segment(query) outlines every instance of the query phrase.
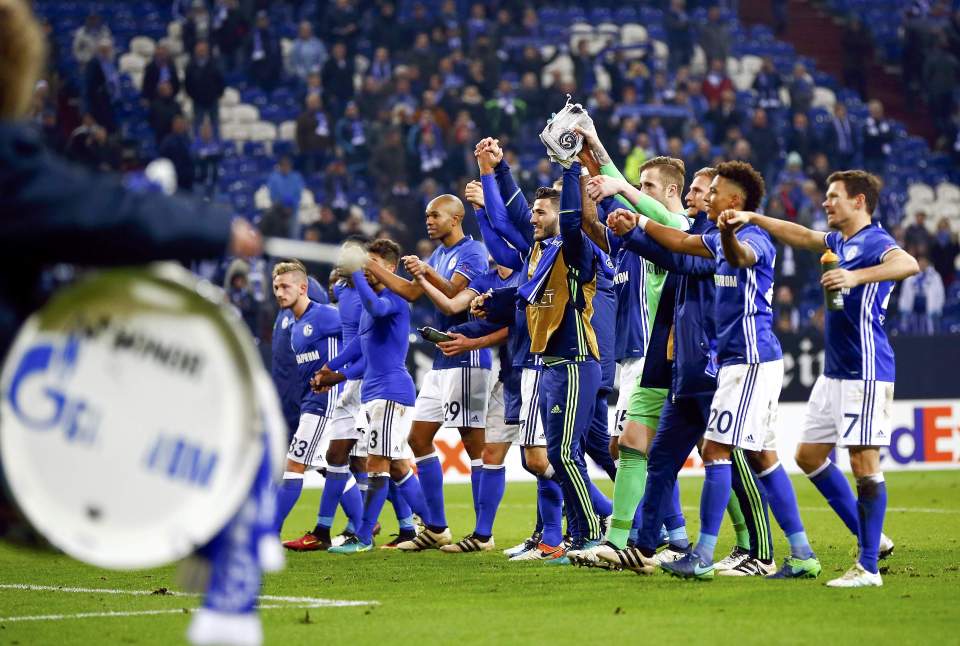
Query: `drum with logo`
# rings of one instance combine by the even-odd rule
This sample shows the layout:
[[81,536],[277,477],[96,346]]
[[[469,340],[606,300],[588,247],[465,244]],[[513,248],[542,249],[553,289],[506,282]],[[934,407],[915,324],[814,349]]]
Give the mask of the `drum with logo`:
[[159,264],[144,268],[96,272],[60,292],[24,324],[8,354],[0,380],[0,457],[6,485],[28,522],[54,546],[82,561],[108,568],[151,567],[177,561],[211,539],[228,521],[248,495],[266,446],[279,475],[287,434],[277,398],[250,335],[219,289],[175,264]]

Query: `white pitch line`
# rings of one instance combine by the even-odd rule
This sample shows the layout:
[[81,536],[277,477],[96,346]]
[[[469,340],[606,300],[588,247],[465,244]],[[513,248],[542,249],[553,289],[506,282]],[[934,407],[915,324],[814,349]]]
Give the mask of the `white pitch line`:
[[[887,507],[886,512],[907,513],[922,513],[955,515],[960,514],[960,509],[932,508],[916,507]],[[829,507],[825,506],[823,507],[800,507],[799,510],[805,512],[821,512],[836,513]],[[532,504],[525,504],[503,503],[498,508],[532,508]],[[472,509],[474,505],[466,503],[447,503],[446,508],[453,508]],[[700,506],[682,506],[683,511],[698,511]]]

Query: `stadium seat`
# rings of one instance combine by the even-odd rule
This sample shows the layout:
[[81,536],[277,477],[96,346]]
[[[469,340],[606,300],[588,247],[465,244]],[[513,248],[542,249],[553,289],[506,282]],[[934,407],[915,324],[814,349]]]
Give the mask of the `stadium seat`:
[[628,23],[623,25],[620,32],[621,44],[626,45],[642,44],[647,42],[648,36],[646,28],[640,24],[632,23]]
[[127,53],[120,56],[119,63],[119,71],[128,73],[132,76],[134,74],[142,74],[143,71],[146,65],[146,59],[135,53]]
[[252,125],[250,138],[252,141],[271,142],[275,140],[277,135],[277,127],[271,123],[263,121],[259,121]]
[[655,40],[652,42],[654,55],[657,59],[666,60],[669,55],[669,49],[667,45],[663,42],[659,40]]
[[233,121],[243,124],[256,124],[260,119],[260,112],[255,106],[243,103],[235,106],[232,109],[232,117]]
[[238,91],[231,87],[227,87],[219,101],[219,106],[237,106],[240,102],[240,95]]
[[942,203],[960,203],[960,186],[957,185],[950,182],[942,182],[936,186],[936,194],[937,202]]
[[261,211],[269,209],[272,205],[272,202],[270,198],[269,190],[266,185],[262,185],[254,194],[254,207]]
[[151,59],[155,50],[155,42],[153,39],[146,36],[138,36],[131,39],[129,46],[130,51],[139,55],[146,60]]
[[918,202],[931,203],[935,201],[935,194],[933,190],[929,185],[921,183],[914,183],[909,186],[908,193],[911,202]]
[[296,136],[296,121],[289,120],[281,123],[278,130],[277,140],[293,141]]

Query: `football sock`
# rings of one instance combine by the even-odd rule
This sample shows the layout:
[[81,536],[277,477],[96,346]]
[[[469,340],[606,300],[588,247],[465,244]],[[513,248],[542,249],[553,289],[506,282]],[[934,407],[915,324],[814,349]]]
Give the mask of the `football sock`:
[[542,542],[551,546],[559,546],[563,540],[562,527],[562,517],[563,495],[559,484],[552,479],[543,477],[537,479],[538,487],[538,494],[540,502],[540,514],[542,518]]
[[879,473],[858,479],[858,507],[861,550],[859,560],[860,564],[868,571],[872,573],[878,573],[878,559],[879,545],[887,502],[887,492],[883,473]]
[[415,525],[413,512],[409,505],[400,493],[398,487],[397,483],[391,480],[389,484],[388,500],[390,501],[394,509],[398,522],[399,529],[402,531],[415,531]]
[[647,457],[635,449],[625,446],[620,446],[620,462],[615,481],[613,498],[612,511],[613,516],[607,534],[607,540],[621,549],[625,547],[634,523],[634,519],[645,488],[647,465]]
[[668,534],[669,543],[675,547],[684,548],[689,547],[689,539],[680,501],[679,482],[675,480],[669,501],[669,510],[664,516],[664,525]]
[[808,475],[809,479],[824,497],[854,536],[859,537],[859,529],[858,504],[848,481],[840,469],[828,458],[823,465]]
[[749,465],[741,449],[735,449],[732,453],[732,488],[745,522],[748,535],[747,547],[752,557],[766,563],[773,562],[773,542],[769,519],[769,507],[766,489]]
[[425,498],[424,492],[421,487],[421,483],[415,473],[411,469],[397,484],[397,490],[400,495],[407,504],[413,513],[419,515],[425,525],[433,531],[441,531],[446,527],[432,524],[432,519]]
[[732,492],[727,507],[727,512],[731,519],[736,537],[736,542],[737,546],[746,551],[750,551],[750,539],[746,521],[736,496]]
[[[331,465],[325,469],[325,481],[320,500],[316,527],[313,533],[317,536],[329,537],[329,531],[333,523],[337,508],[340,504],[345,488],[351,477],[348,465]],[[362,501],[360,501],[360,516],[362,516]],[[354,515],[347,514],[349,518],[354,519]]]
[[348,481],[344,492],[340,499],[340,505],[348,519],[347,525],[355,528],[360,526],[362,522],[363,508],[363,495],[357,485],[351,486],[352,483]]
[[487,538],[493,534],[493,526],[497,511],[505,490],[505,465],[482,465],[479,487],[479,510],[474,535]]
[[796,496],[788,476],[779,462],[758,475],[766,490],[770,501],[770,507],[778,523],[785,534],[790,545],[791,555],[796,558],[807,559],[814,555],[807,539],[799,513]]
[[718,534],[729,498],[731,489],[731,460],[715,460],[705,465],[705,479],[701,496],[700,509],[701,531],[694,551],[705,562],[712,562]]
[[280,486],[277,493],[277,500],[275,521],[274,525],[278,533],[279,533],[287,516],[295,505],[301,494],[303,485],[303,474],[294,472],[285,472]]
[[[419,481],[427,507],[429,511],[428,516],[435,527],[442,529],[447,527],[444,505],[442,466],[436,452],[415,459],[417,467]],[[418,513],[414,507],[414,513]]]
[[482,459],[471,459],[471,484],[472,498],[475,514],[475,518],[479,518],[480,494],[481,478],[484,465]]
[[364,506],[363,521],[357,533],[357,537],[362,544],[369,545],[373,543],[373,530],[378,520],[387,496],[390,478],[388,473],[370,473]]

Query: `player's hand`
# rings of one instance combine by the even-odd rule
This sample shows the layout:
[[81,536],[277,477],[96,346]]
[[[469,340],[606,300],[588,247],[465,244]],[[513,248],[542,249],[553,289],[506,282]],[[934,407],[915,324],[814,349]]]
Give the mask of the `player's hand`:
[[314,374],[310,381],[310,387],[313,392],[325,392],[329,390],[346,379],[345,374],[331,370],[325,366]]
[[751,223],[751,213],[743,211],[738,211],[731,209],[727,209],[722,212],[718,219],[718,226],[721,230],[730,229],[734,229],[742,225]]
[[600,144],[599,138],[594,124],[591,118],[587,118],[582,125],[575,126],[573,129],[574,132],[582,136],[587,147],[588,147],[592,150],[598,148]]
[[858,286],[859,282],[853,272],[843,269],[838,268],[825,272],[821,278],[821,283],[824,288],[831,290],[842,289],[846,288],[849,289]]
[[475,349],[474,344],[474,340],[467,337],[462,334],[449,331],[445,333],[453,339],[437,343],[436,345],[445,356],[452,357]]
[[342,273],[351,274],[363,268],[369,258],[365,249],[360,245],[354,242],[347,242],[342,245],[339,257],[336,265]]
[[607,226],[618,236],[624,236],[638,226],[639,219],[639,215],[634,212],[627,209],[620,208],[615,210],[608,215],[607,222]]
[[484,208],[485,204],[482,186],[481,182],[477,180],[473,180],[467,184],[464,190],[465,199],[469,202],[476,208]]
[[586,188],[586,193],[593,201],[598,202],[608,197],[618,194],[622,189],[622,180],[615,178],[601,175],[592,177],[587,181]]
[[231,226],[229,249],[231,255],[242,257],[252,257],[261,255],[263,251],[263,241],[260,232],[255,228],[245,219],[240,217],[233,218]]
[[485,319],[487,315],[485,308],[485,301],[492,296],[492,291],[488,290],[486,293],[478,295],[471,301],[470,308],[470,314],[481,319]]
[[415,278],[425,277],[424,275],[426,271],[427,265],[418,257],[414,255],[403,256],[401,260],[408,272]]

